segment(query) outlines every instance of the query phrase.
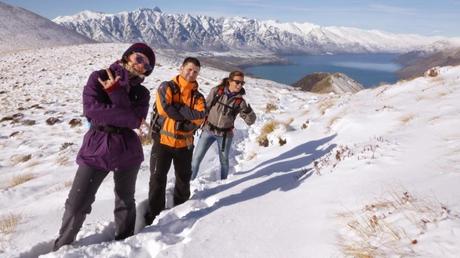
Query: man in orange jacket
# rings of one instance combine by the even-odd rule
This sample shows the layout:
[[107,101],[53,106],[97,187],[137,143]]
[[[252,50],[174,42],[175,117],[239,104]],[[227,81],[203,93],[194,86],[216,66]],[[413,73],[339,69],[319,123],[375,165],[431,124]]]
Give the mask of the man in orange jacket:
[[145,215],[145,221],[146,225],[150,225],[154,219],[165,207],[165,193],[167,176],[172,161],[174,164],[175,176],[176,178],[174,192],[174,205],[179,205],[186,201],[190,196],[191,163],[193,150],[194,132],[203,122],[206,115],[205,106],[205,98],[198,90],[198,83],[196,82],[201,66],[198,59],[191,57],[187,57],[183,62],[180,68],[180,73],[170,81],[162,82],[157,92],[155,104],[158,116],[156,123],[157,131],[152,132],[153,145],[150,160],[149,205],[148,209]]

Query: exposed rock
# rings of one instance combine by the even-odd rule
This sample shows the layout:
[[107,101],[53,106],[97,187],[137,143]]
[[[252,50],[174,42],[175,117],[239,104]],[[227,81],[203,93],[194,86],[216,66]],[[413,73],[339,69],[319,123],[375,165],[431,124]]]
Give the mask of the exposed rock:
[[269,141],[266,135],[262,136],[259,136],[257,139],[257,141],[260,146],[267,147],[269,146]]
[[279,142],[279,145],[282,146],[286,144],[287,142],[287,140],[280,137],[278,138]]
[[54,125],[56,123],[62,122],[59,118],[51,117],[47,119],[46,122],[48,125]]
[[317,93],[331,93],[331,92],[339,94],[349,92],[354,93],[359,91],[364,88],[361,84],[346,75],[342,73],[323,73],[314,73],[306,76],[297,82],[293,84],[294,87],[298,87],[304,91],[307,91]]
[[435,67],[431,68],[424,73],[424,76],[427,77],[437,77],[439,75],[440,71],[440,67],[436,66],[438,67]]
[[10,138],[20,134],[21,133],[23,132],[21,131],[16,131],[12,133],[9,135]]
[[24,114],[22,113],[17,113],[12,116],[14,120],[18,120],[17,121],[23,118],[24,116]]
[[20,122],[24,125],[29,125],[27,126],[35,125],[36,123],[36,121],[34,120],[25,119],[27,120],[23,120]]
[[60,151],[64,150],[69,147],[75,144],[70,142],[66,142],[62,144],[60,148]]
[[13,120],[13,117],[11,116],[5,116],[7,117],[3,117],[0,121],[0,122],[9,121]]
[[78,126],[81,126],[82,124],[82,123],[81,119],[75,118],[71,119],[69,122],[69,126],[70,124],[71,128]]
[[29,109],[45,109],[43,107],[38,104],[35,104],[31,106],[30,105]]
[[20,163],[25,162],[31,159],[32,155],[30,154],[26,155],[18,154],[17,155],[13,155],[10,157],[10,161],[14,164],[16,164]]
[[25,115],[21,113],[18,113],[14,114],[12,116],[8,116],[4,117],[0,120],[0,122],[8,121],[19,122],[24,116]]

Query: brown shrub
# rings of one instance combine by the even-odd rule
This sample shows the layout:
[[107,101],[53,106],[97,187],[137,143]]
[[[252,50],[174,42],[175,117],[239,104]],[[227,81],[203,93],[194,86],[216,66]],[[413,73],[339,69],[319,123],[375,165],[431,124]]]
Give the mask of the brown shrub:
[[37,177],[34,174],[28,173],[26,174],[15,176],[10,180],[9,187],[14,187],[18,185],[22,184],[31,180]]
[[21,220],[22,218],[23,217],[19,214],[8,214],[0,217],[0,233],[5,234],[10,234],[14,232],[16,230],[17,226]]

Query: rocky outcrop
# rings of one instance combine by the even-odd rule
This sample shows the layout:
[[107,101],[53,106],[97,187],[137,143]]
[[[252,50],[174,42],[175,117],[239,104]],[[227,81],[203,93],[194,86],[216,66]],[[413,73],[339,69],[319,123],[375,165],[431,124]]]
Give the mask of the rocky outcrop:
[[360,91],[363,87],[361,84],[346,75],[342,73],[321,73],[314,73],[306,76],[297,82],[292,85],[295,87],[297,87],[304,91],[307,91],[317,93],[331,93],[331,92],[339,94],[350,92],[353,93]]
[[405,55],[402,55],[399,59],[399,61],[404,67],[397,72],[398,77],[402,79],[411,79],[416,77],[423,76],[426,71],[433,67],[452,66],[460,65],[460,48],[449,48],[444,50],[440,50],[433,52],[411,52]]

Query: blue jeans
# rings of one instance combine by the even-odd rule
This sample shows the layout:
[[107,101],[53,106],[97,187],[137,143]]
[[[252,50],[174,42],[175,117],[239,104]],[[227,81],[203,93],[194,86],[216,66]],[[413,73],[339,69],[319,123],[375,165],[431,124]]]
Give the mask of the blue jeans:
[[224,137],[216,135],[211,132],[204,130],[201,134],[198,142],[193,154],[192,161],[192,175],[191,180],[194,180],[197,176],[200,164],[204,157],[206,153],[215,140],[217,142],[219,149],[218,151],[221,168],[221,179],[226,179],[228,175],[229,167],[229,152],[233,137],[233,133],[228,133],[225,140],[225,145],[223,151],[222,148]]

